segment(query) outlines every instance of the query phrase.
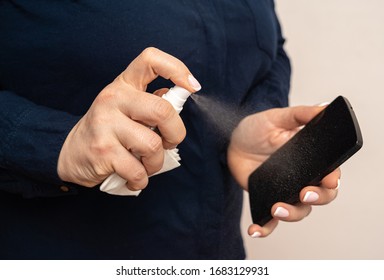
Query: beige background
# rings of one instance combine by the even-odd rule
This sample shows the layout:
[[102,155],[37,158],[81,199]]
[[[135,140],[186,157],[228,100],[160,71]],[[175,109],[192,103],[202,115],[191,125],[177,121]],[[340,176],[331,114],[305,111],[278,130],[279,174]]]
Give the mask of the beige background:
[[380,0],[276,0],[276,6],[287,42],[287,50],[292,60],[293,72],[291,95],[291,105],[308,104],[315,104],[331,100],[339,94],[346,96],[352,103],[360,123],[364,139],[364,145],[361,151],[342,166],[342,179],[338,198],[330,205],[314,207],[310,216],[298,223],[280,223],[277,229],[267,238],[254,240],[245,235],[250,222],[249,207],[246,196],[242,224],[245,243],[249,259],[384,259],[384,184],[383,180],[384,170],[382,160],[384,156],[384,35],[384,1]]

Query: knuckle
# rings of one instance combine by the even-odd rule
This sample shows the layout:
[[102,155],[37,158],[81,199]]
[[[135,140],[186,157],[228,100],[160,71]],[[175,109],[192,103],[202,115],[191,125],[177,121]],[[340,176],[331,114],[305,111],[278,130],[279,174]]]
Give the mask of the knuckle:
[[99,107],[100,106],[104,107],[106,106],[110,107],[114,107],[126,97],[128,93],[131,94],[135,92],[126,87],[118,85],[116,83],[113,85],[109,85],[102,90],[97,96],[94,101],[92,105],[95,106]]
[[153,174],[159,171],[160,171],[163,166],[163,163],[159,164],[158,164],[154,166],[150,166],[152,167],[152,169],[150,173],[151,174]]
[[93,144],[98,144],[100,141],[97,131],[98,131],[99,127],[102,127],[109,123],[109,118],[107,115],[103,114],[100,110],[96,108],[89,114],[87,120],[86,124],[88,129],[92,135],[93,136],[92,141],[92,142],[96,142]]
[[177,134],[176,139],[178,145],[180,143],[185,139],[186,135],[186,129],[184,125],[180,128],[180,132]]
[[144,180],[140,182],[128,181],[127,180],[126,187],[129,189],[133,191],[137,191],[145,189],[148,183],[148,179]]
[[138,168],[132,171],[132,175],[130,179],[130,182],[137,186],[137,185],[141,182],[147,177],[147,173],[145,169],[143,168]]
[[186,135],[186,130],[184,125],[180,125],[182,126],[178,127],[177,133],[173,134],[172,137],[173,138],[167,138],[166,140],[169,144],[173,145],[177,145],[179,144],[185,139]]
[[105,164],[104,166],[104,162],[99,162],[93,166],[93,177],[98,179],[98,181],[93,183],[93,187],[94,186],[100,181],[108,176],[108,171],[107,173],[108,168],[106,168]]
[[147,149],[149,153],[155,153],[159,152],[162,148],[162,142],[161,138],[157,134],[153,133],[153,135],[149,137],[148,141],[147,142]]
[[174,115],[175,112],[171,104],[167,101],[159,98],[154,104],[152,108],[152,114],[154,119],[160,121],[169,119],[170,117]]
[[89,146],[90,152],[96,156],[100,157],[104,157],[103,158],[112,153],[114,146],[112,143],[101,138],[97,137],[96,137],[90,141]]
[[117,98],[118,100],[122,94],[122,90],[118,87],[107,86],[107,87],[102,90],[96,98],[94,102],[95,105],[99,105],[110,104],[116,102]]
[[158,55],[159,51],[157,48],[153,47],[148,47],[144,49],[141,54],[141,57],[144,62],[148,62],[152,60],[152,59]]

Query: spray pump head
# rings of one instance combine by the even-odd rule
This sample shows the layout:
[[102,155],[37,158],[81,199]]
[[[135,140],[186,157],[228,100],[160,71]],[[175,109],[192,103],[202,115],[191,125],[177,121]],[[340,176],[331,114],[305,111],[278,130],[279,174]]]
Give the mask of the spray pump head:
[[178,86],[175,86],[172,88],[166,93],[161,97],[171,103],[175,110],[179,113],[183,108],[183,106],[186,101],[191,94],[192,93],[183,88]]

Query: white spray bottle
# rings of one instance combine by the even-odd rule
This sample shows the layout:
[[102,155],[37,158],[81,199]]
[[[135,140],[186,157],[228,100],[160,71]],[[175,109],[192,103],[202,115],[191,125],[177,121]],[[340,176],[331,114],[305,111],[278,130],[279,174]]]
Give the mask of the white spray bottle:
[[[138,196],[141,191],[135,191],[129,190],[126,186],[126,180],[122,178],[116,173],[114,173],[107,178],[100,186],[100,190],[107,193],[115,195],[119,195]],[[192,93],[183,88],[178,86],[174,86],[165,94],[162,97],[172,104],[172,105],[179,114],[183,108],[183,106],[186,101],[191,94]],[[169,171],[181,165],[179,162],[180,158],[178,154],[178,149],[176,148],[171,150],[164,150],[164,160],[163,167],[156,173],[150,176],[152,176]]]

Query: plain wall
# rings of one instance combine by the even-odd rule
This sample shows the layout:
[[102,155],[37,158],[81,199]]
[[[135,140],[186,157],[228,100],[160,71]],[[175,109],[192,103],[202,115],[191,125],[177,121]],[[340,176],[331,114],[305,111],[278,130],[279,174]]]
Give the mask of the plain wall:
[[276,0],[276,6],[286,40],[286,49],[291,59],[293,70],[290,105],[310,105],[332,100],[338,95],[346,96],[354,108],[360,124],[364,140],[363,148],[353,157],[342,166],[341,186],[337,198],[330,205],[313,207],[312,213],[302,221],[294,223],[281,223],[269,237],[251,240],[246,234],[248,226],[251,222],[247,194],[245,198],[242,225],[245,245],[249,259],[384,259],[384,191],[382,175],[383,170],[384,107],[384,1],[380,0]]

